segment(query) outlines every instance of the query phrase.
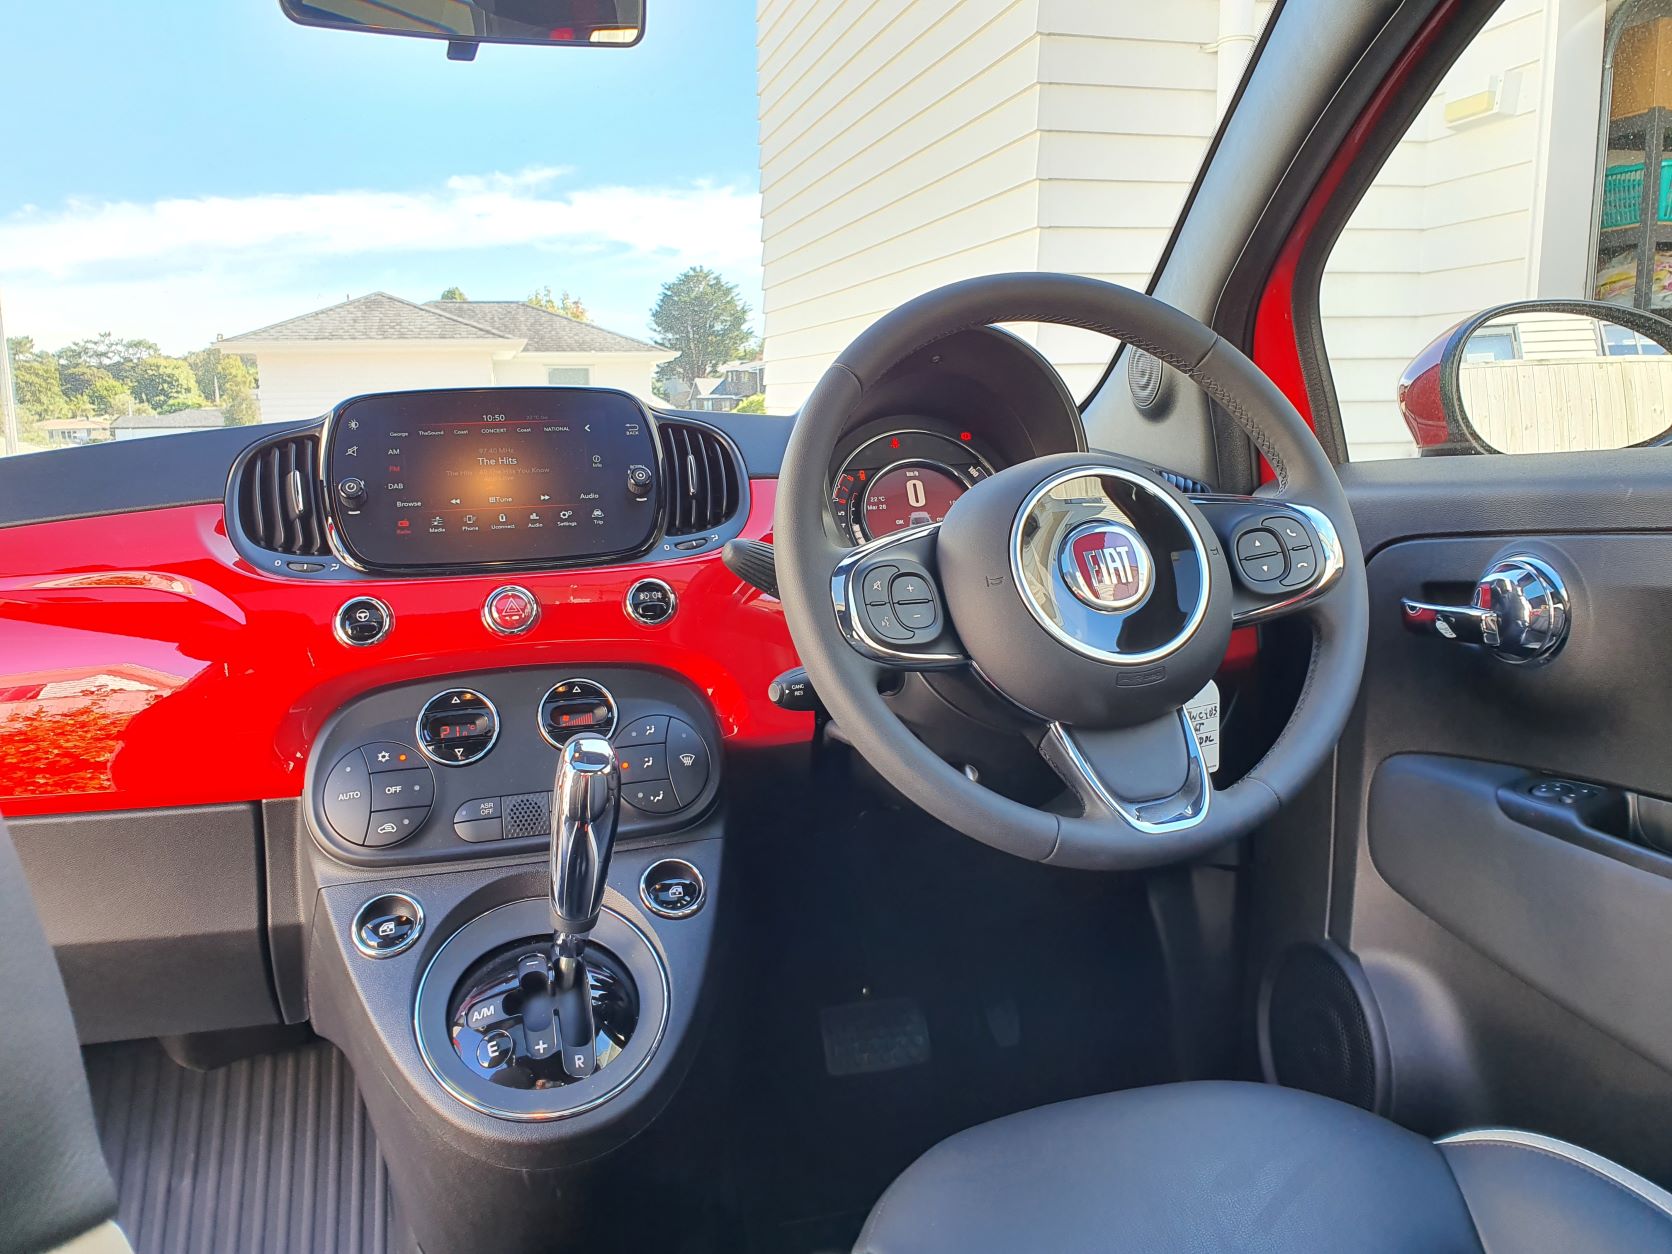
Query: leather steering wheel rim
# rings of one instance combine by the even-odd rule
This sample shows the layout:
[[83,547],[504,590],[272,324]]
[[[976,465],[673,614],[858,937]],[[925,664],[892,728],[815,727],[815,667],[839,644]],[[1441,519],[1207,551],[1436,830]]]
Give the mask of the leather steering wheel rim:
[[[942,822],[994,848],[1034,861],[1086,869],[1127,869],[1160,865],[1197,856],[1249,832],[1294,797],[1334,749],[1356,699],[1368,638],[1367,585],[1356,527],[1335,469],[1296,408],[1245,355],[1193,318],[1145,294],[1101,281],[1058,273],[1016,273],[966,280],[930,292],[890,312],[861,334],[825,372],[796,420],[780,473],[773,538],[780,594],[792,638],[819,697],[857,751],[897,789]],[[1212,803],[1192,826],[1157,834],[1110,816],[1073,816],[1026,806],[983,787],[938,757],[897,718],[875,687],[876,666],[850,647],[832,603],[832,573],[846,550],[835,543],[826,523],[827,475],[834,450],[863,394],[896,363],[939,339],[967,329],[1005,322],[1038,322],[1086,327],[1146,350],[1200,385],[1252,439],[1274,469],[1276,483],[1258,499],[1312,507],[1326,515],[1338,534],[1342,569],[1333,587],[1300,609],[1314,633],[1310,663],[1291,719],[1265,756],[1238,783],[1212,793]]]

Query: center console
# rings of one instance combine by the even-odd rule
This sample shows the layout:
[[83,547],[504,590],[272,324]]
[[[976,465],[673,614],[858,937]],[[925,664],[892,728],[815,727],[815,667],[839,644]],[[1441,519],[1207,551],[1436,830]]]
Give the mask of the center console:
[[474,1248],[486,1231],[507,1248],[552,1248],[600,1158],[644,1129],[671,1097],[697,1046],[722,881],[719,732],[704,697],[672,674],[635,666],[529,667],[447,675],[384,687],[352,700],[327,719],[313,743],[303,797],[310,866],[319,886],[307,957],[309,1018],[348,1054],[389,1165],[396,1196],[426,1251]]

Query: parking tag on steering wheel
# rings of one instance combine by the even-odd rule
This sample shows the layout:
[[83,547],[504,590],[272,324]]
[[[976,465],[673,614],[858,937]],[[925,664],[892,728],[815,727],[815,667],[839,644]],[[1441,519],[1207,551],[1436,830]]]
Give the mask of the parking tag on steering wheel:
[[1203,759],[1210,774],[1218,770],[1220,761],[1219,735],[1220,703],[1219,691],[1216,684],[1211,679],[1204,688],[1184,706],[1184,710],[1194,730]]

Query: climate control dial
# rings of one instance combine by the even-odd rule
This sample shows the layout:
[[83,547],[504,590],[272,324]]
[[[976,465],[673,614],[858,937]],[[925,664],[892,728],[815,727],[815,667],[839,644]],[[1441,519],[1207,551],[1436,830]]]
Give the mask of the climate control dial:
[[416,722],[416,736],[420,750],[433,761],[448,766],[462,766],[478,761],[491,750],[499,735],[499,715],[492,702],[481,693],[467,689],[449,689],[435,695],[423,707]]

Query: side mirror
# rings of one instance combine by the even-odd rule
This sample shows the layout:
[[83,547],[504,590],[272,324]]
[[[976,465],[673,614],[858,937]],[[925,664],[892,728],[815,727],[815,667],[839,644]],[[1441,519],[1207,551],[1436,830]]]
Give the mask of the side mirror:
[[367,0],[279,0],[283,12],[293,21],[306,26],[447,40],[454,59],[470,59],[468,52],[480,43],[513,43],[564,46],[630,46],[639,42],[643,35],[644,0],[418,0],[398,5],[372,3]]
[[1399,382],[1399,404],[1420,455],[1581,451],[1665,443],[1672,432],[1672,322],[1655,314],[1602,301],[1520,301],[1486,310],[1448,330],[1415,357]]

